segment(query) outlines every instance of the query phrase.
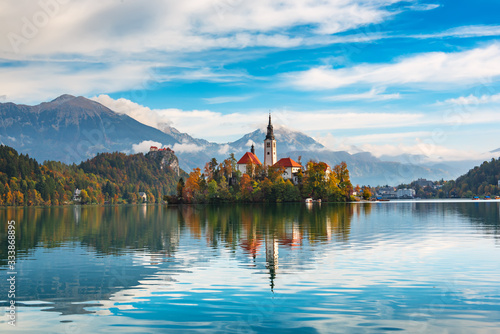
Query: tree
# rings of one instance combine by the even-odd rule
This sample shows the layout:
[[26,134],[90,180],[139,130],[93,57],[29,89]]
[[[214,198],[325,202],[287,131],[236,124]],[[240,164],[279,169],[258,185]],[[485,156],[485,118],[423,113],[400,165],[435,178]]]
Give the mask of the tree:
[[219,175],[219,165],[216,159],[217,158],[212,158],[205,166],[204,173],[208,183],[210,181],[215,179],[217,182]]
[[84,204],[88,203],[90,200],[90,198],[87,191],[84,189],[80,191],[82,192],[80,194],[81,202],[83,204]]
[[237,161],[235,157],[234,153],[230,153],[229,158],[232,168],[233,172],[237,170]]
[[364,200],[368,200],[370,199],[372,195],[369,187],[364,187],[362,192],[362,196]]
[[310,160],[307,164],[307,168],[303,182],[303,191],[304,197],[310,197],[318,199],[324,199],[328,198],[328,185],[327,181],[326,176],[327,165],[322,162],[317,163]]
[[14,203],[14,197],[12,193],[9,188],[9,190],[6,192],[5,199],[5,203],[8,205],[13,205]]
[[279,177],[281,177],[284,172],[285,172],[285,168],[281,166],[275,165],[273,166],[269,166],[267,169],[268,178],[273,182]]
[[354,189],[354,190],[358,196],[361,195],[361,188],[358,183]]
[[231,195],[229,189],[228,183],[224,175],[222,175],[221,179],[218,185],[219,197],[223,200],[227,201],[231,199]]
[[221,170],[221,174],[227,179],[231,178],[233,175],[233,171],[236,169],[233,169],[233,163],[231,159],[229,158],[224,160],[220,169]]
[[181,177],[178,182],[177,185],[176,189],[177,191],[177,197],[178,197],[180,201],[182,198],[184,186],[185,186],[184,179]]
[[255,176],[255,166],[252,162],[248,162],[245,166],[245,170],[247,175],[251,178],[253,179]]
[[283,193],[283,201],[288,202],[300,201],[300,192],[298,188],[299,187],[294,186],[293,183],[289,180],[288,179],[285,183],[285,187]]
[[335,175],[339,182],[338,185],[339,188],[346,201],[349,201],[350,199],[352,189],[352,185],[350,181],[349,171],[345,162],[341,162],[341,163],[335,166],[334,167],[334,171]]
[[15,201],[16,205],[23,206],[24,204],[24,195],[18,190],[19,191],[15,191]]
[[247,201],[251,200],[251,196],[253,191],[252,181],[249,175],[245,174],[241,177],[240,182],[240,188],[241,196],[242,200]]
[[194,197],[199,194],[199,190],[200,188],[199,184],[201,176],[201,169],[199,168],[195,168],[194,167],[193,172],[190,173],[183,190],[183,194],[182,198],[188,203],[192,202]]
[[218,185],[216,181],[214,180],[210,180],[212,181],[209,181],[207,186],[208,190],[208,200],[212,203],[217,202],[218,200],[219,195],[218,194]]
[[148,190],[146,193],[147,193],[147,201],[150,203],[155,203],[156,201],[156,199],[152,192]]

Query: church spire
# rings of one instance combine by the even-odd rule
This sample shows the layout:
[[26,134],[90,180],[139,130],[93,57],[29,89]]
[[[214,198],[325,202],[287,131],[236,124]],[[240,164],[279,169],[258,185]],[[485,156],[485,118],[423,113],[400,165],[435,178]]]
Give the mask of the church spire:
[[273,166],[277,161],[276,142],[273,130],[273,127],[271,119],[271,112],[269,115],[269,123],[267,129],[267,133],[266,137],[264,141],[264,165],[265,167],[269,166]]
[[273,130],[273,126],[271,120],[271,113],[269,113],[269,123],[267,128],[267,132],[266,139],[274,140],[275,139]]

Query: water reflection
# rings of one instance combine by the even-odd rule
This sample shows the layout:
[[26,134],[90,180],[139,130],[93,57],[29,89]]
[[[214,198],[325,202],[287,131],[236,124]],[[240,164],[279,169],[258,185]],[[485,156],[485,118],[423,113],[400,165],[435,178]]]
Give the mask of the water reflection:
[[[328,242],[333,238],[339,241],[348,241],[350,221],[356,207],[351,205],[315,206],[305,211],[302,205],[252,206],[194,206],[162,207],[141,205],[141,206],[39,208],[33,209],[8,209],[1,211],[4,221],[8,218],[18,221],[17,239],[18,257],[37,260],[23,263],[22,288],[19,292],[19,300],[33,300],[54,302],[53,311],[83,313],[85,305],[73,303],[106,299],[119,289],[137,285],[141,279],[155,271],[154,267],[161,263],[168,263],[176,254],[182,235],[187,233],[191,239],[203,240],[206,246],[216,249],[223,248],[233,251],[239,249],[249,257],[242,261],[253,262],[261,254],[265,253],[265,266],[269,272],[271,291],[274,286],[273,282],[279,267],[279,247],[300,248],[306,236],[308,243]],[[3,233],[0,250],[2,265],[6,264],[7,235]],[[137,256],[142,253],[148,254],[146,264],[137,265]]]
[[[43,309],[66,315],[106,312],[111,313],[128,312],[127,308],[149,312],[152,320],[163,312],[172,312],[172,307],[188,311],[190,305],[197,305],[197,316],[207,320],[215,316],[230,319],[235,311],[240,316],[260,303],[271,305],[284,296],[291,313],[286,315],[275,309],[285,319],[303,319],[304,323],[330,319],[332,314],[342,314],[343,318],[356,315],[358,324],[368,324],[382,318],[398,319],[397,328],[405,328],[401,322],[409,317],[410,309],[417,322],[429,320],[419,309],[429,299],[442,298],[444,282],[453,276],[458,279],[445,292],[449,294],[445,308],[452,312],[465,312],[468,303],[482,303],[481,312],[490,312],[498,303],[495,296],[500,295],[496,278],[498,264],[481,262],[481,269],[476,268],[483,258],[483,253],[500,253],[494,248],[486,248],[480,239],[499,238],[499,203],[407,203],[364,203],[347,205],[313,204],[198,206],[161,207],[144,205],[134,206],[80,207],[7,209],[0,211],[1,220],[14,219],[18,224],[17,237],[19,280],[18,302],[35,301],[29,307],[40,307],[41,303],[51,303]],[[0,239],[1,273],[5,271],[7,242],[5,225]],[[262,322],[262,331],[270,330],[269,323]],[[5,292],[6,280],[0,280],[0,289]],[[151,305],[162,305],[161,310],[153,310]],[[463,253],[467,247],[475,252]],[[483,288],[491,296],[485,298]],[[171,321],[181,321],[172,316]],[[210,308],[216,305],[217,312]]]

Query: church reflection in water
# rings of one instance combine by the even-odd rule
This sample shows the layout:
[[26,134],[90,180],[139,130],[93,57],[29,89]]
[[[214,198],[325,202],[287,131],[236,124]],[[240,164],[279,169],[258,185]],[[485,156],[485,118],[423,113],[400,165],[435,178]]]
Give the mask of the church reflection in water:
[[[267,205],[189,206],[150,206],[146,205],[130,206],[41,208],[31,209],[7,209],[3,213],[21,222],[17,236],[23,236],[17,244],[23,269],[26,274],[20,280],[19,300],[34,300],[54,303],[51,309],[62,313],[85,313],[83,302],[105,300],[119,290],[137,286],[141,280],[155,274],[159,267],[181,262],[189,266],[189,261],[208,261],[222,250],[229,250],[236,261],[251,266],[257,271],[267,271],[270,279],[270,289],[274,289],[276,278],[280,270],[280,255],[288,257],[287,267],[312,261],[310,257],[299,255],[303,244],[312,245],[335,241],[342,242],[349,240],[351,218],[359,208],[355,205],[315,205],[308,209],[302,204]],[[5,266],[7,258],[6,247],[0,247],[1,265]],[[186,253],[193,254],[194,259],[185,258]],[[4,246],[7,241],[3,235],[1,242]],[[211,249],[216,252],[206,252]],[[38,261],[28,261],[34,258]]]

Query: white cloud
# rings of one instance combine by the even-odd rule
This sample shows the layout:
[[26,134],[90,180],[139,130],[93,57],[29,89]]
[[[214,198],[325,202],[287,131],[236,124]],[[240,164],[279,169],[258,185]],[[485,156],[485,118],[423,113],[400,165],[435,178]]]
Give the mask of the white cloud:
[[[50,16],[46,22],[38,22],[35,18],[47,11],[36,1],[21,0],[5,4],[0,15],[2,23],[0,30],[0,52],[13,54],[11,43],[7,37],[10,32],[26,38],[28,42],[21,45],[22,53],[31,55],[64,54],[82,54],[94,56],[109,52],[149,53],[154,50],[169,51],[199,51],[214,48],[239,48],[251,46],[297,46],[303,41],[299,38],[292,38],[277,31],[286,31],[297,26],[313,26],[313,34],[332,34],[383,21],[397,12],[387,11],[386,6],[403,0],[329,0],[321,1],[299,0],[288,2],[277,0],[232,1],[218,0],[166,1],[153,0],[146,2],[97,2],[88,0],[71,1],[50,10]],[[23,36],[23,16],[35,26],[36,32],[27,37]]]
[[132,153],[146,153],[150,151],[150,147],[153,146],[160,148],[164,145],[158,142],[147,140],[149,141],[144,141],[140,143],[132,145]]
[[[337,110],[316,110],[308,111],[276,110],[272,112],[274,129],[283,128],[294,129],[310,135],[314,135],[316,140],[331,149],[353,152],[358,149],[352,145],[362,144],[368,142],[388,142],[414,138],[419,136],[424,137],[430,132],[437,132],[464,131],[468,125],[477,124],[491,124],[500,121],[500,113],[493,109],[478,108],[467,110],[456,110],[452,108],[444,110],[438,110],[432,114],[399,111],[394,113],[384,112],[369,113],[351,109]],[[128,115],[139,121],[162,130],[166,125],[174,127],[182,132],[188,133],[194,137],[222,143],[238,139],[243,135],[259,129],[264,132],[267,125],[267,116],[268,110],[255,110],[248,112],[224,114],[208,110],[200,111],[196,110],[188,111],[177,109],[151,109],[125,99],[114,100],[108,96],[102,95],[93,99],[116,111]],[[370,134],[357,136],[329,137],[326,133],[337,133],[341,131],[354,130],[359,131],[365,129],[372,129],[382,134]],[[415,128],[416,131],[409,131],[405,133],[389,134],[383,134],[386,130],[396,128]],[[179,150],[199,150],[194,146],[179,146]],[[245,146],[250,147],[253,142],[249,141]]]
[[[457,143],[457,139],[463,136],[463,129],[459,127],[453,131],[449,128],[438,127],[439,118],[432,119],[431,127],[432,131],[415,131],[391,133],[379,133],[353,136],[345,135],[334,135],[330,132],[322,136],[317,136],[313,138],[323,144],[327,149],[335,151],[346,151],[352,154],[363,152],[371,152],[375,157],[388,156],[398,156],[406,154],[413,157],[418,157],[417,160],[408,162],[415,163],[419,163],[489,159],[495,156],[495,153],[486,152],[486,148],[480,151],[469,148],[475,144],[466,147]],[[491,137],[496,131],[479,131],[470,136],[478,137],[478,141],[481,142],[485,138]]]
[[436,124],[450,125],[458,128],[462,127],[466,125],[479,124],[492,124],[500,122],[500,114],[498,110],[485,108],[480,108],[476,106],[465,107],[456,107],[445,111],[440,117],[429,119],[430,124]]
[[442,38],[449,37],[462,38],[479,37],[496,36],[500,36],[500,25],[473,25],[471,26],[463,26],[450,29],[446,30],[442,32],[430,34],[423,34],[407,36],[407,37],[416,38],[426,39],[431,38]]
[[218,153],[222,155],[226,154],[230,151],[231,147],[230,145],[226,144],[222,145],[221,144],[220,150],[219,148]]
[[440,7],[442,5],[438,4],[422,4],[418,3],[407,7],[409,9],[417,11],[426,11],[433,10]]
[[185,142],[181,143],[176,143],[172,148],[173,151],[180,153],[195,153],[203,150],[204,148],[203,146],[199,146],[193,143]]
[[370,143],[374,142],[378,143],[387,142],[395,143],[393,142],[399,142],[407,138],[414,138],[431,137],[433,132],[427,131],[414,131],[412,132],[386,133],[369,134],[365,135],[351,136],[347,139],[353,144],[364,144],[368,142]]
[[173,114],[181,111],[176,109],[153,110],[124,98],[114,99],[107,95],[102,94],[102,95],[90,98],[99,103],[120,114],[125,114],[146,125],[162,130],[164,126],[172,124],[172,122],[169,118],[169,114]]
[[[9,100],[26,103],[51,99],[60,94],[88,95],[121,91],[140,88],[141,83],[149,78],[148,71],[157,66],[163,69],[182,68],[177,73],[159,74],[154,78],[159,82],[174,80],[207,81],[239,81],[249,76],[244,72],[224,70],[221,64],[230,63],[234,57],[216,55],[197,59],[193,54],[215,50],[238,50],[254,47],[287,48],[307,45],[363,41],[373,39],[368,36],[328,36],[333,33],[342,32],[380,22],[398,13],[387,9],[387,6],[403,0],[328,0],[322,1],[300,0],[285,2],[278,0],[235,1],[217,0],[201,0],[173,1],[151,0],[146,2],[128,1],[115,2],[75,1],[41,1],[20,0],[2,3],[0,14],[0,59],[21,61],[15,66],[1,68],[2,82],[0,90]],[[219,70],[213,70],[209,59],[217,58]],[[52,3],[45,7],[39,3]]]
[[480,82],[490,78],[500,76],[500,44],[495,43],[487,47],[452,53],[436,52],[420,54],[402,59],[394,63],[388,64],[370,64],[360,65],[348,68],[334,69],[327,66],[316,67],[306,71],[287,74],[283,78],[298,88],[306,90],[318,90],[331,89],[358,84],[374,84],[387,86],[394,85],[419,85],[424,88],[444,88],[448,89],[453,86]]
[[385,100],[400,99],[401,97],[399,93],[389,94],[382,94],[385,92],[385,88],[373,88],[369,91],[364,93],[354,94],[343,94],[331,96],[324,98],[325,100],[330,101],[348,101],[367,100],[380,101]]
[[82,69],[69,70],[66,65],[56,64],[33,63],[25,66],[17,67],[1,67],[1,73],[0,90],[6,97],[10,101],[28,103],[37,103],[52,99],[63,94],[70,94],[78,96],[86,93],[91,94],[102,91],[109,91],[124,90],[133,87],[140,87],[142,81],[147,68],[147,64],[119,64],[103,67],[99,66]]
[[482,104],[495,103],[500,102],[500,94],[490,95],[483,95],[479,97],[476,96],[471,94],[472,95],[470,95],[466,97],[463,96],[446,100],[443,102],[438,102],[438,105],[448,104],[457,105],[477,105]]
[[[148,72],[156,66],[163,69],[178,69],[173,72],[156,74],[154,80],[160,82],[176,80],[229,82],[243,80],[249,77],[245,72],[224,70],[221,65],[232,61],[233,57],[217,55],[196,60],[190,55],[215,50],[238,50],[255,47],[286,48],[311,45],[364,42],[393,37],[379,33],[361,33],[355,31],[348,35],[334,35],[385,21],[403,10],[430,10],[437,7],[433,4],[414,4],[397,10],[389,9],[391,4],[407,2],[400,0],[329,0],[322,1],[300,0],[285,2],[278,0],[233,1],[209,0],[126,2],[64,1],[55,0],[47,1],[55,6],[41,6],[39,1],[21,0],[2,3],[0,14],[0,59],[23,61],[12,67],[3,67],[0,91],[8,100],[25,103],[44,101],[61,94],[88,95],[139,89],[144,81],[150,79]],[[454,28],[431,36],[455,36],[460,37],[499,35],[500,27],[484,25]],[[209,104],[224,103],[224,97],[207,98]],[[212,70],[209,59],[218,58],[218,70]],[[431,35],[416,35],[404,37],[427,38]],[[23,42],[12,43],[14,34]],[[225,103],[244,101],[226,99]],[[389,94],[385,98],[398,98]]]
[[385,113],[381,112],[369,113],[350,110],[325,110],[321,111],[314,111],[306,112],[288,111],[282,112],[282,124],[294,129],[299,129],[303,132],[330,130],[380,128],[386,128],[401,127],[411,125],[422,124],[427,122],[424,114],[400,112],[398,113]]
[[[255,128],[263,126],[266,119],[262,112],[238,113],[224,114],[208,110],[194,110],[188,111],[177,109],[152,109],[148,108],[126,99],[113,99],[107,95],[100,95],[92,99],[119,113],[125,114],[147,125],[163,130],[166,124],[175,128],[182,132],[186,132],[195,137],[222,142],[226,141],[230,138],[238,139],[241,135],[255,130]],[[262,122],[256,123],[255,119],[262,119]]]
[[455,161],[472,160],[489,159],[496,155],[488,152],[480,152],[472,150],[455,149],[436,144],[420,139],[416,139],[416,143],[412,145],[404,144],[385,144],[381,145],[373,144],[364,144],[359,147],[364,151],[369,152],[378,157],[385,155],[386,156],[397,156],[403,154],[415,155],[420,156],[425,156],[424,160],[418,161],[423,163],[428,162]]
[[[176,109],[151,109],[123,98],[115,100],[106,95],[101,95],[92,99],[119,113],[127,114],[138,121],[161,130],[167,124],[182,132],[186,132],[195,137],[222,142],[226,142],[229,138],[238,139],[242,135],[258,129],[265,132],[268,110],[257,110],[249,112],[224,114],[208,110],[198,111],[200,110],[187,111]],[[347,129],[380,128],[389,128],[430,123],[424,114],[403,112],[397,113],[368,113],[350,110],[334,110],[302,111],[279,110],[273,112],[273,123],[276,129],[280,128],[298,129],[303,132],[325,131]],[[440,118],[437,122],[443,122]]]

